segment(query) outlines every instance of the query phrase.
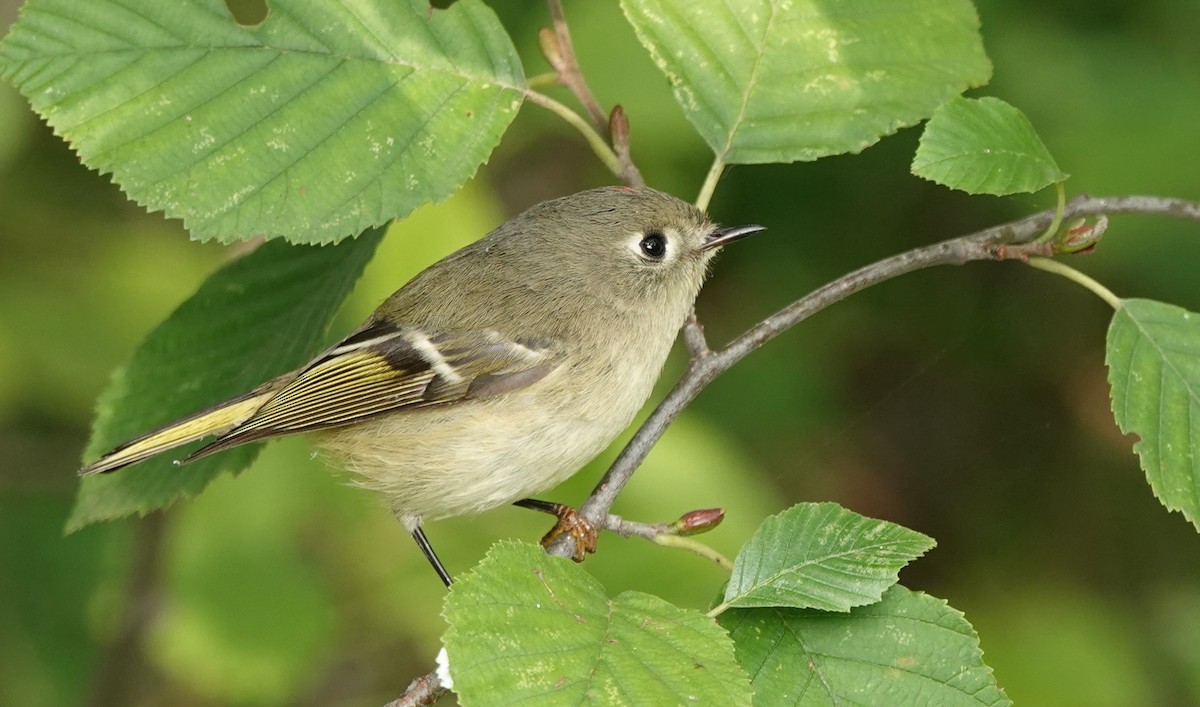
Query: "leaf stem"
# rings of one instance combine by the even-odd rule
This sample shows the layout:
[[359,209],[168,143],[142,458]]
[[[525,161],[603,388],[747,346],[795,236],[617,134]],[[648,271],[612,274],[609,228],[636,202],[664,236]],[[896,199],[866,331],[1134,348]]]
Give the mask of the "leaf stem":
[[565,105],[537,91],[527,89],[525,94],[527,99],[533,103],[553,112],[578,130],[607,168],[620,178],[623,174],[623,166],[620,159],[606,141],[587,120]]
[[1080,285],[1091,291],[1111,306],[1114,310],[1120,308],[1120,298],[1093,278],[1061,262],[1043,257],[1031,257],[1027,263],[1032,267],[1059,275]]
[[696,207],[702,211],[706,212],[718,182],[726,165],[722,157],[716,156],[701,188],[695,202]]
[[601,131],[605,128],[607,121],[603,111],[587,84],[578,65],[569,29],[560,0],[548,0],[547,4],[550,12],[558,50],[551,61],[563,84],[573,92],[584,107],[596,128]]
[[613,172],[629,186],[644,187],[645,182],[631,157],[628,120],[618,104],[607,117],[585,79],[577,59],[561,0],[547,0],[553,27],[540,29],[538,37],[544,57],[555,71],[557,82],[571,91],[583,107],[591,121],[593,129],[600,135],[606,135],[620,165],[620,169]]
[[560,86],[560,79],[556,72],[547,72],[527,78],[526,83],[526,88],[539,89],[545,87]]
[[690,537],[667,534],[657,534],[652,540],[656,545],[681,549],[711,560],[727,571],[733,571],[733,562],[720,552],[708,545]]
[[705,613],[708,618],[715,619],[731,606],[728,602],[722,602]]
[[648,524],[629,520],[610,513],[596,526],[625,537],[641,537],[661,546],[685,550],[697,555],[711,560],[728,571],[732,571],[733,565],[731,561],[717,550],[689,536],[680,535],[667,523]]
[[1065,189],[1063,182],[1059,182],[1055,184],[1057,200],[1055,215],[1054,219],[1037,241],[1042,243],[1051,241],[1054,237],[1062,223],[1066,200]]

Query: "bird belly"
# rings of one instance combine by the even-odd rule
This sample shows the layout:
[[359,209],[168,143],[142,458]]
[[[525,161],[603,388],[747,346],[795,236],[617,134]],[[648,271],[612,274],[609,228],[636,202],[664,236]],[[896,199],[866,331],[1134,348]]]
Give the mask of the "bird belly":
[[[543,491],[563,481],[605,448],[627,425],[646,398],[645,393],[605,401],[589,400],[586,409],[571,409],[571,405],[547,409],[522,398],[534,392],[527,390],[486,400],[471,401],[443,408],[393,413],[349,427],[318,432],[316,443],[354,475],[355,483],[387,495],[394,512],[410,530],[427,520],[481,512]],[[596,403],[620,406],[619,414],[596,415]]]

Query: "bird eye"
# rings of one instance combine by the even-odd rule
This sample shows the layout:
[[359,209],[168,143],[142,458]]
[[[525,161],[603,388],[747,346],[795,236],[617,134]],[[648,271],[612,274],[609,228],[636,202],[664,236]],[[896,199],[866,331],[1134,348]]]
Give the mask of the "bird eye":
[[649,258],[656,260],[660,260],[665,256],[667,249],[667,239],[661,232],[655,231],[649,231],[642,239],[639,244],[640,250]]

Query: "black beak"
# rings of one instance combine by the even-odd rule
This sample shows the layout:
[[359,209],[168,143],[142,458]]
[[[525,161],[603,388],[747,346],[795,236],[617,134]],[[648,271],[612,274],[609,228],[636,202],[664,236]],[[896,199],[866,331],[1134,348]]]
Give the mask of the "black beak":
[[700,249],[704,251],[712,250],[767,229],[762,225],[743,225],[740,226],[715,228],[706,238]]

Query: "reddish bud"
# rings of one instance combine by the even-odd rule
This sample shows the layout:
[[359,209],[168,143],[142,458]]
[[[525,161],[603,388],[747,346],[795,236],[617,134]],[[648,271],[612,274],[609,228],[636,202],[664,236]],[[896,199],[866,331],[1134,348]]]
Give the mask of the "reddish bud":
[[628,118],[621,106],[617,104],[612,109],[609,120],[609,131],[612,143],[616,145],[628,146],[630,138],[630,127]]
[[684,514],[676,521],[670,525],[670,529],[677,535],[686,536],[703,533],[711,530],[719,525],[723,521],[725,513],[722,508],[711,508],[692,511]]
[[1062,241],[1068,252],[1083,252],[1091,250],[1105,233],[1108,225],[1107,216],[1101,215],[1094,222],[1090,222],[1086,219],[1080,219],[1069,225],[1062,239]]

